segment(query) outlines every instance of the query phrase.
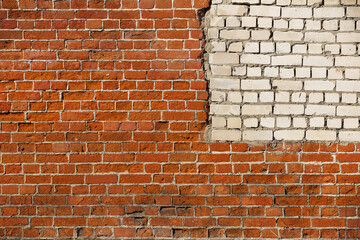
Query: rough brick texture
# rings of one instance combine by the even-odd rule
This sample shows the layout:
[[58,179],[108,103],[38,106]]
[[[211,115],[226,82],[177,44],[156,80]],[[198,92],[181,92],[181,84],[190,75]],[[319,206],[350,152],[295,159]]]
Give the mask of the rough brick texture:
[[280,0],[276,1],[240,0],[213,1],[207,20],[208,58],[208,77],[210,81],[211,98],[210,113],[212,117],[212,140],[247,141],[260,141],[267,142],[275,140],[297,141],[360,142],[359,124],[360,108],[358,92],[360,92],[360,44],[360,7],[356,0],[310,0]]
[[[243,143],[209,143],[206,139],[208,86],[202,69],[203,37],[199,17],[210,4],[204,0],[61,0],[2,0],[1,5],[0,40],[0,121],[1,125],[0,142],[1,157],[0,172],[0,239],[120,239],[229,238],[252,239],[287,238],[360,239],[359,174],[360,145],[351,143],[347,145],[318,143],[284,143],[264,145],[250,145]],[[230,9],[226,8],[219,11],[241,14],[247,7],[239,5]],[[276,6],[268,6],[267,14],[279,14]],[[221,110],[239,111],[231,106]],[[357,16],[358,12],[354,9],[348,12]],[[225,61],[230,62],[237,58],[228,57]],[[254,7],[253,14],[259,13],[259,9]],[[218,62],[222,58],[214,57],[213,61]],[[341,14],[334,10],[330,14]],[[315,14],[325,14],[319,10]],[[346,62],[352,58],[341,59]]]

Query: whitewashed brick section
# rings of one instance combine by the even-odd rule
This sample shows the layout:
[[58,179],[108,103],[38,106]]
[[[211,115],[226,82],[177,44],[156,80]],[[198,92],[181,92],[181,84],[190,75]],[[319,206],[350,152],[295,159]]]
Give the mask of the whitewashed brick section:
[[359,1],[351,0],[292,0],[213,0],[211,8],[206,17],[205,35],[207,39],[205,60],[206,78],[209,79],[210,103],[209,117],[211,122],[211,129],[209,135],[212,141],[226,141],[267,142],[273,141],[360,142],[360,58],[360,12]]

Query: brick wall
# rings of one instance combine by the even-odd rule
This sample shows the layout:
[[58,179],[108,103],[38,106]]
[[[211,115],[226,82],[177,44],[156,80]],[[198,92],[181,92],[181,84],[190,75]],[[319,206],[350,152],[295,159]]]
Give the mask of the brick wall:
[[1,5],[0,40],[0,119],[1,123],[0,144],[1,155],[0,176],[0,236],[4,239],[61,239],[190,238],[315,238],[356,239],[360,237],[359,226],[360,203],[359,170],[360,144],[290,143],[254,144],[207,141],[207,83],[202,65],[204,40],[200,20],[209,4],[206,0],[68,0],[2,0]]
[[349,142],[360,141],[359,121],[360,111],[358,93],[360,89],[359,81],[360,77],[360,8],[355,0],[340,1],[298,0],[260,1],[256,0],[226,0],[214,2],[208,15],[207,33],[209,57],[209,66],[208,77],[210,81],[211,100],[210,111],[212,118],[212,140],[252,141],[256,142],[277,140],[296,141],[333,141]]

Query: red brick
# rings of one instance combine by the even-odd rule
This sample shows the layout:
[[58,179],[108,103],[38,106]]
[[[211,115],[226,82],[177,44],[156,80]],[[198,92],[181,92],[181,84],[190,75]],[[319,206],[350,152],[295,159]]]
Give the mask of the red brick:
[[274,227],[275,225],[275,219],[273,218],[253,218],[255,219],[249,218],[244,218],[243,221],[243,225],[246,227]]

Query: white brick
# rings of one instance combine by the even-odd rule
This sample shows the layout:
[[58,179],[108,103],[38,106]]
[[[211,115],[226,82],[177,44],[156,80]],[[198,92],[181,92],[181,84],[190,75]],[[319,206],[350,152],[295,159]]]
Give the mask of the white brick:
[[293,53],[300,53],[305,54],[307,51],[307,45],[305,44],[297,44],[293,46]]
[[341,55],[354,55],[356,52],[356,45],[354,44],[342,44],[341,47]]
[[274,114],[279,115],[295,115],[304,114],[304,107],[303,105],[287,104],[275,104],[274,110]]
[[286,68],[282,67],[281,69],[280,67],[280,78],[293,78],[295,75],[294,68]]
[[242,52],[243,50],[243,43],[241,42],[234,42],[236,43],[231,43],[228,50],[230,52]]
[[211,94],[211,100],[217,102],[221,102],[225,101],[226,97],[226,96],[225,92],[216,91],[212,91]]
[[261,28],[271,28],[273,23],[272,18],[258,18],[258,27]]
[[246,66],[241,66],[243,67],[235,67],[233,73],[233,75],[238,76],[242,76],[246,75],[247,70]]
[[241,26],[244,27],[256,27],[257,25],[257,18],[255,17],[242,17],[241,20]]
[[338,93],[325,93],[325,102],[328,103],[338,103],[340,101],[340,97]]
[[328,6],[332,5],[335,6],[340,4],[340,0],[325,0],[324,3],[324,5],[328,5]]
[[310,93],[309,96],[309,102],[312,103],[319,103],[323,101],[324,99],[323,93]]
[[340,131],[339,134],[339,140],[342,141],[355,142],[359,142],[360,136],[360,131]]
[[345,13],[345,9],[341,7],[325,7],[321,8],[314,8],[314,17],[316,18],[320,18],[324,19],[329,18],[339,18],[343,17]]
[[270,56],[266,55],[256,54],[242,54],[240,60],[241,63],[252,64],[270,64]]
[[276,0],[276,5],[281,6],[286,6],[290,5],[291,1],[292,0]]
[[263,127],[270,128],[274,128],[275,126],[275,118],[267,117],[265,118],[261,118],[260,123],[261,126]]
[[243,133],[243,140],[248,141],[271,141],[273,138],[273,134],[271,130],[245,130]]
[[244,90],[267,90],[271,89],[270,80],[241,80],[241,89]]
[[299,118],[294,118],[293,121],[293,127],[298,128],[305,128],[307,127],[307,123],[305,118],[301,117],[297,117]]
[[247,71],[248,75],[248,77],[261,77],[262,75],[262,71],[260,67],[248,67]]
[[274,43],[270,42],[261,42],[260,45],[261,53],[273,53],[275,51],[275,47]]
[[257,40],[269,40],[271,35],[271,32],[268,30],[252,30],[251,33],[251,39],[256,41]]
[[286,8],[282,8],[282,17],[285,18],[312,18],[312,9],[310,8],[292,8],[284,7]]
[[335,141],[336,139],[336,131],[322,130],[309,130],[307,131],[306,132],[306,138],[307,140],[316,141]]
[[340,31],[354,31],[355,29],[355,21],[353,20],[340,20]]
[[355,43],[360,42],[360,33],[338,33],[337,36],[337,42],[353,42]]
[[228,128],[241,128],[241,118],[228,118],[227,123]]
[[272,85],[276,87],[280,90],[301,90],[302,88],[302,82],[300,81],[292,81],[278,80],[274,80]]
[[292,5],[296,6],[295,5],[297,6],[306,5],[306,0],[292,0]]
[[337,109],[337,116],[360,116],[360,106],[338,106]]
[[291,118],[289,117],[280,117],[276,118],[276,126],[280,128],[289,128],[291,125]]
[[243,5],[218,5],[217,8],[217,13],[218,15],[233,16],[241,16],[245,15],[248,11],[248,7]]
[[231,67],[229,66],[219,66],[213,65],[212,64],[211,69],[213,75],[230,76],[231,74]]
[[278,77],[279,71],[280,70],[276,67],[265,67],[264,72],[264,76],[267,77]]
[[243,96],[243,101],[246,103],[256,103],[258,99],[258,94],[255,92],[244,92],[243,94],[244,98]]
[[212,41],[211,43],[212,47],[211,51],[216,52],[225,52],[226,48],[226,44],[227,43],[223,42]]
[[280,68],[280,78],[293,78],[295,76],[294,69],[292,68]]
[[315,55],[321,54],[323,53],[322,44],[318,43],[309,43],[308,46],[308,53],[311,54],[317,54]]
[[359,119],[357,118],[347,118],[345,119],[344,120],[344,128],[358,128],[359,126]]
[[357,95],[352,93],[343,93],[342,96],[342,102],[345,103],[356,103],[357,99]]
[[316,128],[323,127],[324,127],[325,122],[324,117],[313,117],[315,118],[310,118],[310,127]]
[[342,69],[334,68],[332,68],[328,70],[328,79],[334,79],[338,80],[339,79],[343,79],[343,73]]
[[312,68],[312,78],[326,78],[327,69],[325,68]]
[[325,46],[325,53],[335,54],[339,54],[340,53],[340,49],[339,45],[335,44],[328,44],[326,45]]
[[218,140],[219,141],[240,141],[241,139],[241,131],[237,130],[212,130],[212,138],[210,138],[214,141]]
[[259,53],[260,51],[260,47],[258,42],[247,42],[245,45],[244,50],[245,52],[250,53]]
[[326,30],[338,30],[338,20],[325,20],[323,23],[323,28]]
[[275,101],[278,102],[289,102],[290,96],[289,92],[277,92],[275,95]]
[[232,3],[247,4],[259,4],[260,2],[260,0],[232,0]]
[[246,40],[250,38],[250,31],[246,30],[221,30],[220,33],[220,37],[226,39],[244,40]]
[[274,17],[280,17],[280,7],[272,6],[265,6],[261,5],[263,6],[250,6],[250,15],[253,16],[257,16]]
[[332,57],[318,56],[304,56],[303,63],[304,66],[333,66],[333,59]]
[[210,64],[238,64],[239,62],[239,55],[235,53],[211,53],[209,56],[209,60]]
[[214,117],[214,115],[211,119],[212,126],[216,128],[222,128],[226,126],[226,119],[223,117]]
[[215,104],[211,104],[210,107],[210,114],[223,115],[236,115],[236,116],[240,115],[240,106],[238,105],[232,105],[218,104],[220,105]]
[[305,24],[306,26],[306,30],[320,30],[321,28],[321,21],[315,20],[306,20]]
[[304,92],[296,92],[292,94],[292,102],[306,102],[306,93]]
[[275,4],[276,1],[274,0],[261,0],[261,3],[265,5],[271,5]]
[[259,98],[261,102],[273,102],[274,100],[274,93],[272,92],[261,92]]
[[272,106],[270,105],[243,105],[242,110],[242,115],[267,115],[271,114],[272,110]]
[[274,132],[274,138],[278,140],[299,141],[303,140],[305,134],[304,130],[279,130]]
[[274,28],[279,29],[287,29],[288,27],[288,21],[281,19],[277,20],[274,20]]
[[300,19],[293,19],[291,20],[290,20],[289,24],[289,28],[291,29],[302,30],[304,27],[304,20]]
[[228,17],[226,20],[226,27],[239,27],[241,23],[240,20],[236,17]]
[[346,14],[347,12],[347,17],[351,17],[360,18],[360,7],[347,7]]
[[288,32],[275,31],[273,35],[274,40],[277,41],[301,41],[303,37],[303,33],[299,32],[288,31]]
[[216,28],[209,28],[207,31],[207,38],[210,39],[217,39],[219,36],[219,30]]
[[276,52],[279,53],[290,53],[291,51],[291,45],[288,43],[276,43]]
[[333,128],[333,129],[337,128],[341,128],[342,127],[342,123],[341,119],[329,119],[328,118],[327,123],[328,128]]
[[335,35],[333,33],[327,32],[306,32],[305,35],[305,41],[308,42],[335,42]]
[[334,116],[335,114],[336,107],[335,106],[321,105],[307,105],[305,110],[305,114],[308,115],[315,115],[320,116],[318,115]]
[[258,127],[258,122],[257,118],[246,118],[248,119],[244,119],[244,126],[247,128],[254,128]]
[[296,78],[310,78],[310,68],[296,68]]
[[240,92],[229,92],[228,95],[228,101],[232,102],[233,103],[241,103],[242,101],[242,97]]
[[352,67],[360,67],[360,57],[355,57],[348,56],[344,57],[336,57],[335,60],[335,66]]
[[221,89],[236,90],[240,90],[240,80],[238,79],[229,79],[217,78],[214,78],[210,79],[210,89]]
[[336,84],[336,91],[345,92],[359,92],[360,90],[360,82],[358,81],[337,81]]
[[272,56],[271,59],[272,65],[288,66],[293,65],[301,65],[302,63],[302,56],[300,55],[287,55],[283,56]]
[[221,17],[212,17],[210,20],[210,26],[219,27],[224,27],[224,19]]

